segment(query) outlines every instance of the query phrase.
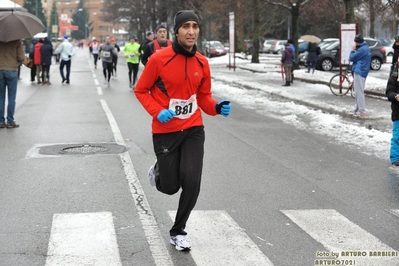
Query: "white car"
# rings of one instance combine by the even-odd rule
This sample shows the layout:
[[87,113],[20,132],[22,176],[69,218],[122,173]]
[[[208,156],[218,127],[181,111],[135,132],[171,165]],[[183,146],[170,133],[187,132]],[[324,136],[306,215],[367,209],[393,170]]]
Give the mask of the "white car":
[[285,47],[284,46],[287,41],[285,40],[277,40],[274,44],[271,49],[271,52],[274,54],[282,54],[282,51],[283,53]]
[[387,46],[384,46],[386,53],[387,56],[393,56],[394,52],[393,48],[392,47],[394,43],[394,41],[392,42]]
[[273,46],[276,42],[276,40],[265,40],[264,45],[263,43],[263,48],[262,48],[264,53],[271,53],[272,50],[271,50]]

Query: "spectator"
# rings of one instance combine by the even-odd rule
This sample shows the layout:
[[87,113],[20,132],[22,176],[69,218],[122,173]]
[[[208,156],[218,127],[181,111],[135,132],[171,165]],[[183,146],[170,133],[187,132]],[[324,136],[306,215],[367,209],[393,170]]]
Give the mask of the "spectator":
[[30,81],[33,82],[35,81],[36,71],[36,65],[34,63],[34,57],[35,45],[37,44],[38,40],[39,39],[33,38],[29,50],[29,57],[33,62],[32,66],[30,70]]
[[34,64],[36,67],[36,72],[37,84],[41,84],[42,83],[41,79],[42,73],[41,58],[41,54],[40,49],[43,43],[43,39],[40,38],[36,44],[34,50]]
[[312,69],[312,74],[314,74],[316,68],[317,58],[320,53],[321,53],[320,48],[317,43],[310,43],[308,44],[307,53],[308,51],[307,60],[307,69],[306,73],[310,73],[310,69]]
[[[66,36],[65,34],[63,42],[57,48],[55,53],[60,55],[61,60],[59,69],[62,80],[62,83],[66,82],[66,84],[70,84],[70,77],[71,63],[71,59],[74,54],[74,50],[73,45],[69,42],[67,34]],[[64,74],[64,67],[66,67],[66,77]]]
[[355,99],[356,101],[355,108],[351,112],[354,116],[367,117],[365,106],[365,98],[364,91],[366,79],[368,75],[370,69],[371,57],[371,53],[370,49],[368,45],[364,40],[362,35],[359,34],[355,36],[353,45],[352,50],[350,53],[350,61],[353,62],[352,69],[354,80]]
[[[17,89],[18,83],[18,65],[25,59],[25,55],[23,47],[21,40],[14,40],[16,41],[4,42],[0,42],[0,110],[0,128],[18,128],[20,125],[15,123],[14,115],[15,111]],[[5,111],[6,93],[8,97],[7,116],[5,119]]]
[[287,42],[285,45],[285,48],[282,54],[281,63],[282,63],[284,68],[285,78],[286,83],[282,86],[290,86],[291,82],[291,71],[293,64],[293,52],[290,46],[290,43]]
[[40,49],[41,57],[42,75],[42,79],[43,85],[48,84],[46,85],[51,85],[49,78],[50,78],[50,66],[52,61],[53,51],[53,47],[50,41],[47,37],[45,37],[43,43],[43,44]]

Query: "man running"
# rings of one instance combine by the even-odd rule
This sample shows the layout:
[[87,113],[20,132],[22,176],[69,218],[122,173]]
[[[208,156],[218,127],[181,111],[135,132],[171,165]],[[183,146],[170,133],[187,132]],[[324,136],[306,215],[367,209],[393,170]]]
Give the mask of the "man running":
[[202,112],[214,116],[218,114],[228,117],[231,107],[230,102],[226,100],[218,102],[212,98],[211,87],[211,75],[208,60],[197,51],[196,42],[199,36],[200,29],[198,16],[193,11],[179,11],[174,18],[174,31],[176,38],[172,45],[152,55],[142,73],[135,90],[135,94],[137,98],[152,117],[152,138],[157,161],[149,170],[149,177],[151,185],[155,186],[160,192],[171,195],[182,189],[174,224],[170,230],[170,242],[178,250],[187,251],[191,249],[191,244],[187,237],[185,229],[188,218],[197,201],[200,190],[203,163],[205,135],[202,117]]

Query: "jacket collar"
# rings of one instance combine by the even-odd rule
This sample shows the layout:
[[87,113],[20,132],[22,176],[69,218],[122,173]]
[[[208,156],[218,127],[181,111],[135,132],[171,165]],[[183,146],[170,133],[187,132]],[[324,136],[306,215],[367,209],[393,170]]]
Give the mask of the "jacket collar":
[[189,52],[182,47],[177,41],[176,39],[175,39],[172,44],[173,49],[177,54],[181,54],[187,57],[191,57],[195,56],[197,49],[196,43],[193,47],[193,50],[190,52]]

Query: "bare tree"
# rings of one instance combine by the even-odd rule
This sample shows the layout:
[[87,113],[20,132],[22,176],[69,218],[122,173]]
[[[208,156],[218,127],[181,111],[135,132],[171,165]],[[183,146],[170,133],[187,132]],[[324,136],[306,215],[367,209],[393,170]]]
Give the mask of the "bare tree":
[[268,2],[274,5],[279,6],[284,9],[288,10],[290,14],[292,19],[291,23],[292,33],[292,38],[294,43],[295,49],[295,64],[294,68],[299,68],[298,51],[298,38],[299,40],[298,31],[298,30],[300,10],[303,6],[312,1],[313,0],[283,0],[280,2],[274,2],[274,0],[265,0]]

